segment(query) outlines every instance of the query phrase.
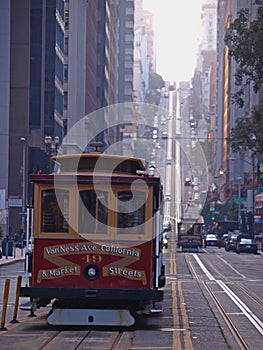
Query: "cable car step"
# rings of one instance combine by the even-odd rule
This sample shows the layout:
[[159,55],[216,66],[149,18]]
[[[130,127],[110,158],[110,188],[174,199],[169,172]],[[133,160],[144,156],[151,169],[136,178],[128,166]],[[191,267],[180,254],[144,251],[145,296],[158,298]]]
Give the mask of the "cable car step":
[[52,325],[80,325],[103,326],[130,326],[134,324],[135,320],[127,309],[114,309],[110,310],[100,309],[53,309],[52,313],[48,317],[48,323]]

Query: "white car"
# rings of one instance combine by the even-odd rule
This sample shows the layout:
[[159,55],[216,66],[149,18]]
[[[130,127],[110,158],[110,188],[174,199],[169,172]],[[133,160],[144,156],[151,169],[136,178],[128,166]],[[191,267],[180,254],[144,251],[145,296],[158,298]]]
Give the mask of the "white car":
[[200,199],[200,195],[197,191],[195,194],[194,192],[194,200],[199,200]]
[[162,132],[162,137],[163,139],[167,139],[168,137],[168,133],[165,131]]
[[197,185],[193,185],[193,188],[194,192],[199,192],[199,186]]

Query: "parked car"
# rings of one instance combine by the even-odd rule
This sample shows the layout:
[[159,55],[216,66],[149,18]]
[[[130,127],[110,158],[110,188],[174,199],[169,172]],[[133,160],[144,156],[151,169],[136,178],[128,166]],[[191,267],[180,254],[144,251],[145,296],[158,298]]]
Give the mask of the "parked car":
[[162,239],[162,244],[163,248],[166,248],[167,250],[168,246],[168,240],[169,238],[167,234],[163,234]]
[[162,133],[162,139],[167,139],[168,137],[168,132],[164,131]]
[[225,242],[225,250],[228,251],[235,251],[236,249],[237,237],[239,236],[235,235],[231,235],[230,237],[229,235]]
[[257,243],[255,242],[250,238],[245,238],[241,237],[243,238],[238,239],[236,245],[236,253],[239,254],[242,252],[245,252],[257,254]]
[[200,200],[200,193],[196,192],[194,194],[194,200],[196,201]]
[[199,190],[200,190],[198,185],[193,185],[193,188],[194,192],[199,192]]
[[223,234],[223,235],[220,239],[220,247],[225,247],[226,245],[226,239],[228,238],[228,234]]
[[204,247],[211,246],[215,246],[219,247],[220,241],[218,237],[214,234],[207,234],[204,241]]
[[190,178],[186,177],[184,181],[184,185],[187,186],[191,186],[192,183]]

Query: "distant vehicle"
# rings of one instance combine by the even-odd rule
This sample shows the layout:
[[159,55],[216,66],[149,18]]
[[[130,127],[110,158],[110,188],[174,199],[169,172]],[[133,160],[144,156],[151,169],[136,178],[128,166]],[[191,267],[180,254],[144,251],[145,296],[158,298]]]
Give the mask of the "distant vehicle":
[[190,178],[186,177],[184,181],[184,185],[187,186],[191,186],[192,183]]
[[194,194],[194,200],[195,202],[199,202],[200,198],[200,193],[196,192]]
[[255,242],[250,238],[240,238],[240,240],[238,239],[236,243],[236,253],[239,254],[242,252],[245,252],[257,254],[257,243]]
[[168,246],[168,239],[169,239],[167,234],[164,233],[162,237],[162,244],[163,248],[166,248],[167,250]]
[[195,192],[199,192],[199,186],[197,185],[193,185],[193,189]]
[[220,241],[218,237],[214,234],[207,234],[205,238],[204,245],[204,247],[210,246],[214,246],[219,247],[220,245]]
[[203,245],[204,227],[203,217],[200,217],[196,222],[196,220],[192,218],[183,219],[181,220],[183,221],[178,224],[178,237],[177,246],[182,248],[182,250],[191,248],[196,249],[201,248]]
[[235,251],[236,249],[237,237],[239,236],[235,235],[229,235],[227,239],[225,241],[225,250],[228,251]]
[[153,159],[156,155],[156,150],[157,149],[153,148],[151,153],[151,157],[153,157]]
[[223,235],[220,239],[220,247],[225,247],[226,245],[226,240],[228,236],[228,234],[223,234]]
[[198,177],[194,177],[193,180],[192,185],[195,186],[199,185],[199,181]]
[[164,92],[164,97],[167,98],[169,97],[169,93],[168,92]]
[[162,133],[162,137],[163,139],[167,139],[168,137],[168,132],[164,131]]

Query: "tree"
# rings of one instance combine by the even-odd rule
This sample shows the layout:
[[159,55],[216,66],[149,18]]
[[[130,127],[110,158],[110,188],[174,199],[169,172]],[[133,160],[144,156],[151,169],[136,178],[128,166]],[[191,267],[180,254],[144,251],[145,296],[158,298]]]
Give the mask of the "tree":
[[150,73],[149,78],[149,90],[154,90],[161,89],[165,84],[163,79],[160,74],[154,73]]
[[[216,220],[223,220],[226,218],[229,220],[236,220],[238,213],[238,207],[237,203],[233,202],[227,202],[223,204],[217,203],[216,203],[215,207],[215,211],[217,212],[216,216]],[[201,215],[203,216],[206,227],[207,227],[212,224],[211,219],[213,215],[214,212],[210,212],[210,203],[205,203],[202,210]]]
[[[232,95],[233,102],[237,104],[242,108],[244,104],[243,96],[244,94],[244,89],[247,84],[252,83],[253,89],[256,94],[259,91],[263,84],[263,6],[258,6],[256,18],[251,22],[249,18],[249,8],[244,8],[239,11],[238,16],[231,24],[225,36],[225,41],[229,48],[229,55],[232,56],[238,65],[235,73],[236,85],[240,87],[236,94]],[[254,4],[263,5],[263,0],[256,0]]]
[[231,144],[232,151],[237,152],[242,149],[248,149],[258,154],[263,155],[263,104],[258,106],[254,106],[252,110],[251,117],[242,117],[237,120],[235,126],[231,130],[230,135],[227,141]]

